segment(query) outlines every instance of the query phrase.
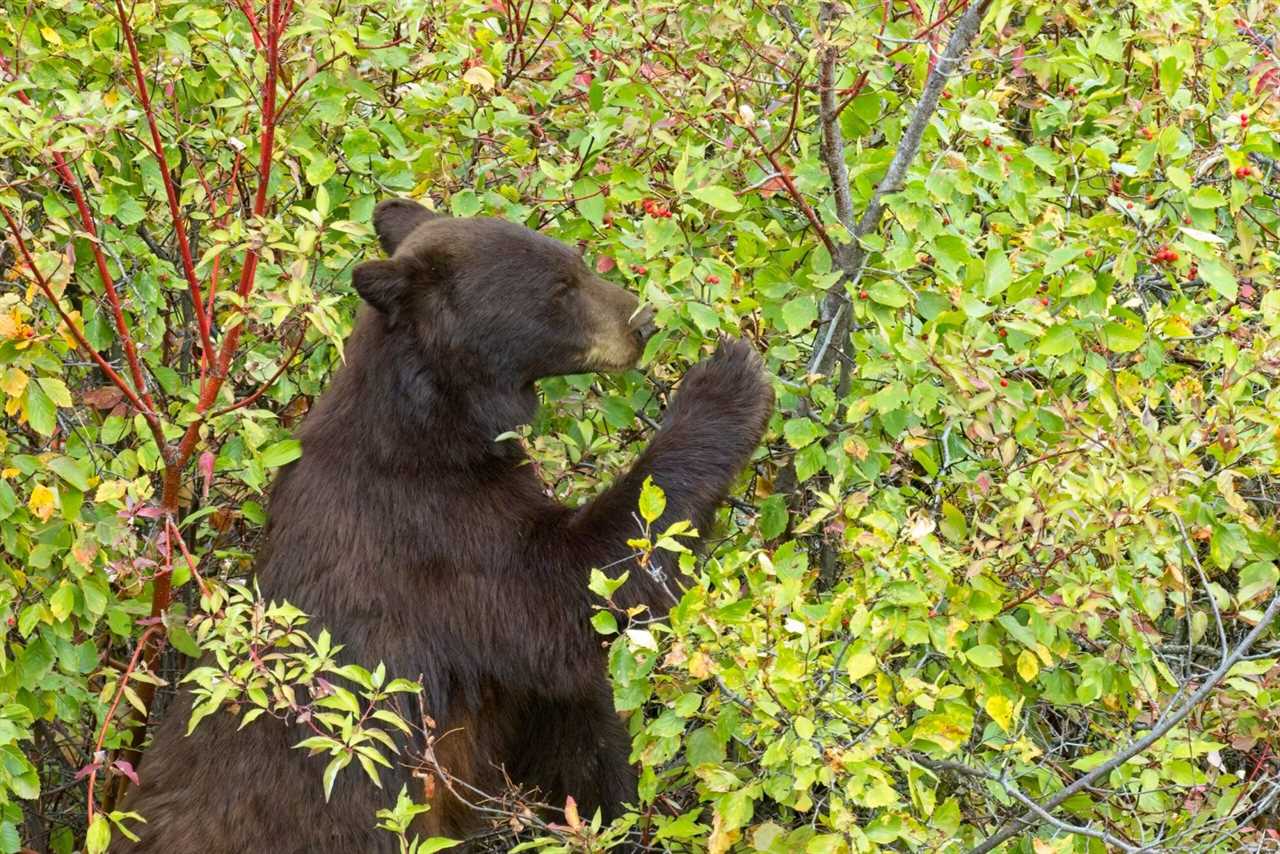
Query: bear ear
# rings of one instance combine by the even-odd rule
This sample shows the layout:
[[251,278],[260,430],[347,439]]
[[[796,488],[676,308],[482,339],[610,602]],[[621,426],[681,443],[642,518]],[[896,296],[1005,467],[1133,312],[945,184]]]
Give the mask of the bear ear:
[[392,320],[396,318],[408,286],[408,276],[403,264],[394,260],[374,260],[362,263],[353,270],[352,277],[353,286],[364,300]]
[[384,201],[377,205],[373,214],[373,224],[382,247],[388,255],[392,255],[404,239],[421,224],[438,216],[417,202],[409,199],[398,198]]

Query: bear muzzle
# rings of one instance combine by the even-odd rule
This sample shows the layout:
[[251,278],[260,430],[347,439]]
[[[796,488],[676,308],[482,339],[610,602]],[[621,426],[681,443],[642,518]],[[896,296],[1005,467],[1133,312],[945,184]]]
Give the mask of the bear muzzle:
[[639,308],[632,316],[629,322],[630,331],[642,347],[656,332],[657,328],[654,322],[655,310],[652,306],[646,304]]

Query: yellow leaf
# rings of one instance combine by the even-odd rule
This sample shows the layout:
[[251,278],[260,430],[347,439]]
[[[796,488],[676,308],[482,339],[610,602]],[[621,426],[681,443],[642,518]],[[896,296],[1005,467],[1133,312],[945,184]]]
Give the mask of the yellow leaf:
[[0,470],[0,480],[8,479],[21,473],[19,469],[11,467]]
[[848,664],[848,675],[851,680],[858,680],[875,671],[877,664],[875,656],[867,652],[861,652],[850,656]]
[[51,28],[46,26],[40,28],[41,35],[51,44],[60,46],[63,42],[61,37],[56,31]]
[[984,708],[992,718],[1007,734],[1013,728],[1014,706],[1008,698],[1002,695],[995,695],[988,698],[984,704]]
[[54,492],[44,485],[37,485],[33,490],[28,503],[29,510],[42,521],[48,521],[55,509],[56,501],[56,496]]
[[10,367],[5,373],[2,381],[0,381],[0,388],[9,396],[15,398],[22,396],[30,379],[27,374],[15,367]]
[[496,85],[496,81],[492,73],[482,66],[475,66],[467,71],[463,76],[463,81],[469,84],[478,86],[488,91],[493,90]]
[[[74,349],[78,347],[78,342],[65,322],[59,324],[58,329],[64,340],[70,348]],[[67,312],[68,316],[77,329],[82,328],[81,317],[79,310],[72,310]]]
[[1040,669],[1038,660],[1035,654],[1029,650],[1023,650],[1020,654],[1017,661],[1017,670],[1019,674],[1026,682],[1030,682],[1034,681]]
[[129,482],[122,480],[107,480],[99,484],[95,493],[94,499],[95,503],[115,502],[124,497]]

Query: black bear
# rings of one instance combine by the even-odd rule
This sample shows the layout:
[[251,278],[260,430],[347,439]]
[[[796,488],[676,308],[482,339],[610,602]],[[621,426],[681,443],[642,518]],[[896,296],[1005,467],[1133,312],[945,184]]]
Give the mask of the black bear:
[[[390,259],[367,261],[353,271],[354,286],[366,302],[346,347],[345,363],[300,429],[303,457],[282,470],[271,492],[267,542],[256,569],[263,597],[293,602],[345,646],[344,659],[371,666],[382,660],[391,675],[423,680],[422,711],[435,721],[437,765],[478,792],[500,793],[509,778],[553,805],[572,795],[586,817],[599,807],[608,818],[636,795],[628,736],[612,705],[602,642],[589,623],[597,600],[586,585],[592,567],[631,572],[614,601],[664,614],[679,594],[670,580],[628,563],[641,485],[649,476],[666,492],[666,509],[657,527],[688,518],[703,533],[762,436],[774,400],[759,357],[747,343],[730,340],[686,374],[655,435],[630,472],[593,500],[572,508],[550,499],[518,442],[494,439],[534,415],[536,380],[554,375],[628,369],[637,362],[653,315],[626,291],[593,275],[575,249],[505,220],[444,218],[409,200],[380,203],[373,224]],[[239,733],[235,715],[215,714],[184,738],[191,698],[184,694],[157,729],[140,769],[141,785],[123,805],[143,815],[138,845],[118,840],[114,849],[186,854],[394,851],[394,836],[376,829],[374,815],[404,783],[421,799],[424,788],[407,767],[385,772],[380,791],[356,768],[340,773],[329,804],[320,796],[323,761],[293,748],[304,732],[264,716]],[[463,837],[485,825],[472,808],[437,785],[421,832]]]

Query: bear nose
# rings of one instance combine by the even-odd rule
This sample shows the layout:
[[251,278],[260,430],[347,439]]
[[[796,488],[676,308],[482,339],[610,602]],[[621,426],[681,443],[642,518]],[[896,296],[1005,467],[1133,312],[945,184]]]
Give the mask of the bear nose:
[[641,343],[645,342],[655,334],[656,328],[653,321],[655,310],[651,305],[645,305],[632,316],[629,326],[632,332]]

